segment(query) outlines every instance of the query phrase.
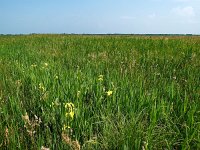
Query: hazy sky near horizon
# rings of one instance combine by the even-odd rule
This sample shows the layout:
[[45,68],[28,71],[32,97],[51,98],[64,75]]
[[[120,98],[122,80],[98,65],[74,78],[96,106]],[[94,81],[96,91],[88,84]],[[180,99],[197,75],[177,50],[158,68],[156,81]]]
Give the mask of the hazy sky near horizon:
[[200,34],[200,0],[0,0],[0,34],[16,34],[39,33],[87,33],[91,34],[100,33],[122,33],[145,34]]

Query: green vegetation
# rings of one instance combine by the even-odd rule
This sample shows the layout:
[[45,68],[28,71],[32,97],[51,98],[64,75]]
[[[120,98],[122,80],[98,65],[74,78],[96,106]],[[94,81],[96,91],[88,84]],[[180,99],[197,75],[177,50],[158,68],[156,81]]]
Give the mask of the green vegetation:
[[168,37],[156,36],[152,37],[144,36],[121,36],[63,35],[28,35],[14,36],[0,36],[0,149],[43,149],[47,148],[54,149],[122,149],[126,150],[131,149],[200,149],[200,37]]

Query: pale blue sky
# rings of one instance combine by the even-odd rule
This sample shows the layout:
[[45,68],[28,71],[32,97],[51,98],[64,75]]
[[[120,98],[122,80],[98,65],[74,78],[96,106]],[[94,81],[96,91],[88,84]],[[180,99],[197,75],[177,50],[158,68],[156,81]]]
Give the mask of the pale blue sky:
[[114,33],[153,34],[165,33],[172,34],[184,34],[189,33],[196,34],[200,34],[200,0],[0,0],[0,34],[16,34],[39,33],[95,33]]

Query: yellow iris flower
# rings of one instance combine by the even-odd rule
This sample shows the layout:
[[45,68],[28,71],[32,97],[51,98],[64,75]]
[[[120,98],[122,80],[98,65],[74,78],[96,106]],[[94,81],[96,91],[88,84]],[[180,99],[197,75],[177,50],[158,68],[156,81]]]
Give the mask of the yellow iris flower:
[[70,102],[71,103],[67,103],[66,102],[65,107],[67,110],[66,114],[65,115],[66,117],[70,117],[72,120],[74,117],[74,104]]
[[110,90],[106,92],[107,94],[107,96],[111,96],[113,93],[113,91],[110,91]]

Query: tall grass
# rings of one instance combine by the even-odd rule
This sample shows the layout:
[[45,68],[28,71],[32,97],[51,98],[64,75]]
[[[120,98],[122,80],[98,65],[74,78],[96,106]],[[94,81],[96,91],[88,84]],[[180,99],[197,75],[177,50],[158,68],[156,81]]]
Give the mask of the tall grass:
[[156,149],[200,149],[200,37],[160,37],[126,36],[95,36],[73,35],[24,35],[22,36],[0,36],[0,149],[42,149],[46,148],[55,149]]

